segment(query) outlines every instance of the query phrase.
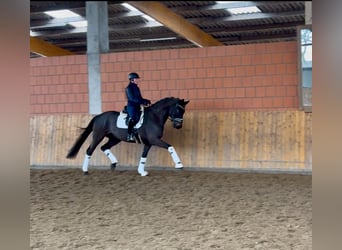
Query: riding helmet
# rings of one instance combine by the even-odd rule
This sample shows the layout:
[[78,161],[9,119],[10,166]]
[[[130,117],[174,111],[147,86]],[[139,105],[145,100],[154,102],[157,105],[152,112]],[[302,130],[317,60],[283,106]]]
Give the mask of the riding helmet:
[[129,80],[133,79],[140,78],[138,74],[134,72],[130,73],[129,72],[128,78]]

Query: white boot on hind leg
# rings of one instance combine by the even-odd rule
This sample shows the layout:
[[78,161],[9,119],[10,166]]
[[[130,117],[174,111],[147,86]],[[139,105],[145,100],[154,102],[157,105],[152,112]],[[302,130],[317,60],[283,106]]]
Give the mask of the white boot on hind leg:
[[141,157],[138,168],[138,173],[142,176],[147,176],[148,174],[148,172],[144,170],[146,161],[147,159],[143,157]]
[[175,166],[176,169],[182,169],[183,168],[183,164],[180,162],[178,162]]
[[86,154],[84,158],[83,164],[82,166],[82,170],[84,174],[88,174],[88,167],[91,156],[90,156]]
[[142,171],[138,173],[142,176],[148,176],[148,172],[146,171]]
[[110,149],[107,149],[104,151],[103,152],[109,159],[112,165],[117,164],[115,163],[119,163],[118,162],[117,158],[113,154]]

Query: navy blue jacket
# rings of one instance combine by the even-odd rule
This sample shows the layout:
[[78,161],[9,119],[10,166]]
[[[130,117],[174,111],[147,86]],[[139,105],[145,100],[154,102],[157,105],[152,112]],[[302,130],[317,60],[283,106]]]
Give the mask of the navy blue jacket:
[[150,100],[146,99],[143,98],[141,94],[140,90],[137,84],[133,83],[129,83],[127,87],[126,88],[126,94],[128,102],[127,106],[127,110],[129,117],[130,117],[137,122],[139,118],[140,114],[140,105],[147,105],[151,103]]
[[133,83],[129,83],[127,87],[126,88],[126,94],[128,102],[128,106],[134,106],[138,108],[140,108],[140,105],[147,105],[149,102],[149,100],[143,98],[141,94],[140,90],[137,84]]

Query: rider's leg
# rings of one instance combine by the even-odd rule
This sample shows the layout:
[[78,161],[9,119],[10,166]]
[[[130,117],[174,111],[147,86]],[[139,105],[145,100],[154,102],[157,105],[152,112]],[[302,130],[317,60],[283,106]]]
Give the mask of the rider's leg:
[[135,121],[134,123],[135,109],[133,106],[127,105],[128,121],[127,126],[128,124],[127,136],[127,140],[128,142],[133,141],[134,141],[134,137],[132,133],[133,128]]
[[127,141],[135,141],[132,131],[134,126],[135,122],[133,119],[129,118],[128,126],[127,137]]
[[128,125],[127,141],[135,141],[134,137],[133,132],[134,125],[138,122],[140,117],[140,113],[139,110],[140,106],[136,107],[132,106],[127,106],[127,111],[129,116]]

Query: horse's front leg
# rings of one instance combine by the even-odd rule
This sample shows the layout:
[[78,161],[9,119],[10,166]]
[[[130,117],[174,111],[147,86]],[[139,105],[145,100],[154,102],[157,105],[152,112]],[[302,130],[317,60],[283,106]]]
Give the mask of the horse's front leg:
[[145,170],[145,166],[147,158],[148,153],[151,147],[151,145],[146,145],[145,143],[142,155],[140,159],[140,161],[138,167],[138,173],[142,176],[147,176],[148,174],[147,170],[146,172]]
[[168,149],[169,152],[175,164],[175,168],[178,169],[182,169],[183,167],[183,165],[176,151],[173,146],[169,146]]
[[163,148],[167,149],[171,156],[175,164],[175,168],[178,169],[182,169],[183,167],[183,165],[176,151],[173,146],[167,143],[162,140],[159,139],[159,140],[153,142],[152,144],[160,147]]

